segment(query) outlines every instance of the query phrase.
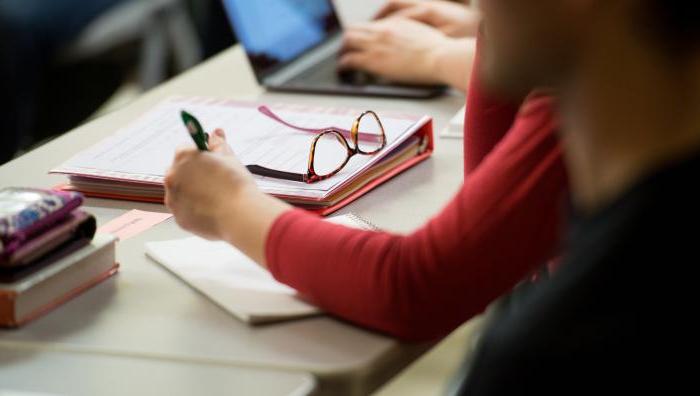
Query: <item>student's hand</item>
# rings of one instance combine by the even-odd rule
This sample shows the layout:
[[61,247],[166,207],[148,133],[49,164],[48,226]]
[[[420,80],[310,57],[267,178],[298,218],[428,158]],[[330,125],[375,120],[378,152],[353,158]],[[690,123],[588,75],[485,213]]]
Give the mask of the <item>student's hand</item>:
[[225,132],[221,129],[216,129],[213,133],[209,135],[207,142],[208,147],[211,152],[234,155],[234,153],[226,140]]
[[209,239],[224,239],[221,221],[229,216],[225,214],[232,209],[228,206],[240,196],[255,191],[256,187],[251,175],[235,157],[223,137],[223,131],[217,129],[209,138],[210,152],[201,152],[196,149],[181,149],[177,151],[172,165],[165,179],[166,194],[165,202],[182,228]]
[[381,19],[389,17],[403,17],[415,20],[431,26],[439,30],[450,37],[475,37],[478,30],[480,16],[477,10],[464,4],[443,0],[435,0],[431,1],[419,0],[389,0],[376,16],[375,19]]
[[338,65],[343,69],[362,70],[398,82],[431,84],[440,82],[435,74],[437,49],[450,39],[438,31],[423,24],[411,20],[400,18],[394,18],[374,22],[355,25],[347,29],[344,37],[343,50]]
[[165,203],[172,212],[178,224],[184,229],[208,239],[223,240],[230,242],[259,263],[264,264],[264,244],[268,229],[279,214],[289,209],[288,205],[261,192],[247,169],[239,162],[226,142],[224,132],[219,129],[210,135],[209,144],[210,152],[201,152],[195,149],[182,149],[177,152],[173,163],[165,178]]
[[448,84],[465,91],[472,61],[473,46],[466,42],[474,39],[454,39],[446,36],[439,31],[424,24],[406,18],[391,18],[357,25],[347,29],[344,38],[344,47],[339,60],[339,68],[365,71],[395,82],[417,84]]

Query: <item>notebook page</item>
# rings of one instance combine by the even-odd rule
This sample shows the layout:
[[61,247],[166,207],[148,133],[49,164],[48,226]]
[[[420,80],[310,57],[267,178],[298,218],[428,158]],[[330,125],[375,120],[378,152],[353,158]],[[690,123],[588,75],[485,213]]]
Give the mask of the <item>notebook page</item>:
[[[309,150],[314,134],[296,130],[281,124],[260,112],[256,104],[200,98],[169,99],[128,126],[94,146],[78,154],[52,172],[84,175],[119,180],[137,181],[161,184],[178,146],[195,147],[180,121],[180,111],[185,109],[198,117],[207,131],[222,127],[226,131],[229,144],[243,164],[255,164],[275,169],[299,173],[306,173]],[[270,193],[316,198],[322,198],[331,194],[334,189],[379,161],[386,154],[411,135],[418,128],[420,117],[397,116],[385,116],[380,114],[386,130],[388,144],[382,153],[372,156],[357,155],[353,157],[345,168],[333,178],[316,183],[308,184],[256,176],[257,183],[263,191]],[[360,112],[352,110],[326,109],[284,105],[270,106],[277,115],[286,121],[301,127],[320,128],[335,126],[348,128]],[[323,160],[323,153],[318,151],[319,160]]]
[[146,243],[146,254],[189,285],[207,297],[222,308],[245,322],[259,323],[319,314],[319,309],[297,298],[297,291],[278,282],[266,271],[240,252],[225,242],[212,242],[196,237],[160,242]]
[[[225,310],[244,321],[251,323],[261,323],[270,321],[303,317],[320,313],[319,309],[297,298],[297,291],[276,281],[269,272],[261,267],[235,248],[224,242],[214,242],[195,237],[174,240],[146,243],[146,254],[195,289],[206,296]],[[351,213],[326,219],[330,222],[365,230],[372,230],[376,228]]]

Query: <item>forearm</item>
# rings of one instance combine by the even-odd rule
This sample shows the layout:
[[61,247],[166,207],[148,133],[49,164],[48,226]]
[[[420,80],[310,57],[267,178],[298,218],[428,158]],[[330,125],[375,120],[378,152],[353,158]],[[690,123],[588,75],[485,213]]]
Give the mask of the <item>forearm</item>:
[[476,39],[472,38],[446,39],[443,45],[436,49],[435,58],[435,68],[436,74],[442,83],[458,89],[463,92],[467,91],[471,74],[476,50]]
[[527,121],[517,122],[511,134],[466,181],[458,196],[434,219],[421,229],[408,236],[354,230],[327,223],[300,211],[284,213],[274,224],[266,246],[269,268],[277,279],[297,289],[325,309],[350,321],[406,339],[427,339],[443,335],[484,308],[554,253],[560,222],[560,201],[565,193],[566,180],[553,122],[548,112],[549,103],[532,110]]
[[[406,236],[347,229],[298,212],[284,214],[270,234],[268,245],[269,269],[278,280],[292,286],[328,312],[358,324],[407,340],[425,340],[437,338],[450,332],[460,324],[483,311],[488,304],[504,293],[554,254],[559,223],[558,210],[564,184],[558,152],[543,158],[543,173],[535,176],[536,181],[524,174],[516,174],[522,182],[504,183],[502,191],[491,194],[477,188],[484,183],[470,183],[456,200],[435,219],[413,234]],[[535,186],[518,200],[508,195],[510,191],[522,191],[527,184]],[[491,199],[502,202],[512,201],[513,207],[492,208]],[[541,171],[528,168],[524,173]]]
[[219,228],[222,239],[235,246],[246,255],[266,268],[265,245],[270,229],[277,218],[285,212],[292,209],[290,205],[278,199],[263,193],[256,189],[250,189],[239,193],[237,197],[229,200],[230,204],[222,216]]

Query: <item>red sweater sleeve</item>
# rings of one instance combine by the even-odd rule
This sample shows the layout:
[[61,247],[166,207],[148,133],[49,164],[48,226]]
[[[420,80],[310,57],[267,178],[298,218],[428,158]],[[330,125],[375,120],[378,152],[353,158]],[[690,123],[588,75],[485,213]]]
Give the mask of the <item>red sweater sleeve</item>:
[[[485,92],[476,72],[472,76],[469,87],[469,94],[467,98],[464,140],[465,168],[465,175],[469,175],[482,161],[486,155],[490,153],[495,146],[503,137],[513,124],[519,105],[518,103],[509,103],[492,97]],[[480,62],[477,58],[474,62]]]
[[[290,211],[279,217],[271,228],[266,245],[266,256],[269,269],[278,280],[295,288],[329,312],[352,322],[408,340],[429,340],[445,335],[471,317],[481,312],[487,305],[552,256],[557,246],[560,222],[560,204],[566,190],[566,180],[550,98],[543,97],[527,100],[513,124],[504,127],[500,119],[489,121],[490,112],[473,107],[475,103],[486,103],[478,86],[471,86],[469,111],[487,115],[483,118],[467,116],[467,139],[488,149],[506,134],[502,140],[476,169],[472,170],[458,193],[446,207],[423,227],[409,235],[361,231],[325,222],[316,216],[300,210]],[[507,106],[499,106],[493,102],[507,116]]]

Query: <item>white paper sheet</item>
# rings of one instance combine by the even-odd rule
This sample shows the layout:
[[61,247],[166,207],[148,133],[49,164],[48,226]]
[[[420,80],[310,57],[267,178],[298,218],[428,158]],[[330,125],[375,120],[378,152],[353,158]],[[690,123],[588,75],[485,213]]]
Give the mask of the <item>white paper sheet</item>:
[[464,124],[466,112],[466,107],[463,107],[451,120],[448,127],[444,128],[441,133],[441,137],[450,138],[464,138]]

